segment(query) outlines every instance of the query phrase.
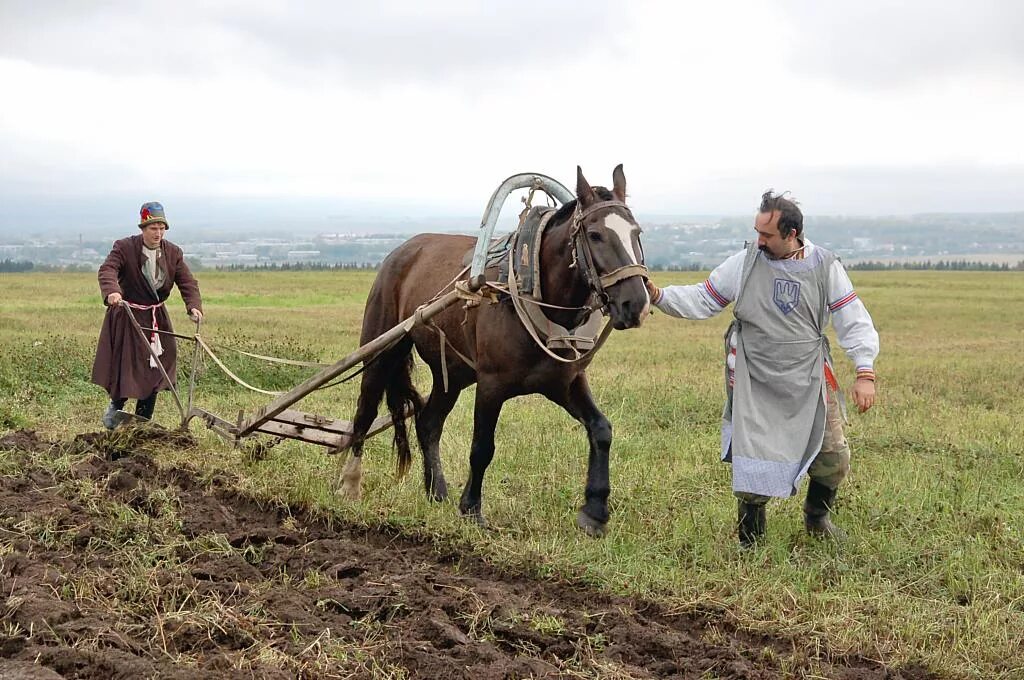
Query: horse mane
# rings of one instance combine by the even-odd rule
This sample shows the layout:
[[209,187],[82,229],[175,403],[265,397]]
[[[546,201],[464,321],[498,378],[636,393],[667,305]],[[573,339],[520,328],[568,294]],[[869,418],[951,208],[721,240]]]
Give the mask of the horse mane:
[[[578,200],[574,199],[560,206],[557,211],[552,217],[552,222],[560,224],[566,220],[575,211]],[[614,200],[614,196],[610,190],[602,186],[593,186],[592,188],[599,200],[606,201]]]

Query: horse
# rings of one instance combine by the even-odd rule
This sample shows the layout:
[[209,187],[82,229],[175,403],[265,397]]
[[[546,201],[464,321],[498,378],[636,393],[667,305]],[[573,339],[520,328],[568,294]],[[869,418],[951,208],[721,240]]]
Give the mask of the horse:
[[[590,445],[584,503],[577,513],[577,525],[589,535],[603,536],[609,517],[609,456],[613,427],[594,402],[586,372],[594,353],[568,358],[540,347],[524,326],[507,296],[495,304],[453,305],[434,317],[431,325],[417,324],[398,342],[364,367],[353,425],[351,454],[342,473],[342,493],[351,498],[360,497],[362,444],[384,398],[392,417],[399,478],[405,474],[412,460],[405,420],[411,410],[423,461],[424,486],[429,500],[445,501],[448,491],[438,448],[444,423],[463,389],[477,383],[469,473],[458,505],[461,513],[486,528],[482,505],[484,475],[493,457],[495,428],[504,403],[515,396],[540,393],[584,425]],[[544,316],[567,329],[575,328],[596,309],[604,308],[615,330],[639,327],[650,311],[639,226],[626,204],[626,178],[621,164],[613,170],[613,188],[591,187],[577,166],[576,199],[568,201],[549,217],[538,251]],[[448,234],[419,234],[402,244],[384,259],[367,299],[361,333],[363,345],[409,317],[466,272],[464,257],[476,242],[474,237]],[[412,383],[413,346],[431,371],[433,385],[425,402]]]

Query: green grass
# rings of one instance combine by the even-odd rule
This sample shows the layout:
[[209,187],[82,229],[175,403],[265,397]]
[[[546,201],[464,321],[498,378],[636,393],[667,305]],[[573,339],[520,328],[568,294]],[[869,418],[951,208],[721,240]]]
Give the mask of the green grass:
[[[376,437],[366,447],[365,499],[352,506],[333,493],[341,463],[314,446],[285,441],[262,456],[243,455],[194,423],[203,449],[173,454],[200,467],[237,471],[256,494],[306,504],[362,522],[384,522],[468,547],[494,562],[656,599],[679,611],[721,609],[742,628],[817,638],[834,653],[855,652],[893,664],[919,663],[944,674],[983,678],[1024,676],[1024,364],[1024,275],[1018,273],[854,272],[853,278],[882,335],[877,406],[866,415],[852,415],[847,434],[853,450],[853,472],[840,492],[839,522],[852,537],[842,549],[803,536],[800,496],[770,505],[766,546],[745,554],[736,547],[729,467],[717,461],[722,392],[721,339],[730,312],[707,322],[683,322],[658,313],[639,330],[613,334],[589,372],[596,399],[613,424],[611,530],[603,540],[589,540],[573,526],[585,478],[586,448],[582,427],[541,397],[523,397],[506,406],[496,434],[497,452],[485,482],[485,510],[494,530],[483,532],[461,520],[454,503],[435,505],[424,500],[418,462],[408,478],[396,483],[389,436]],[[0,430],[30,427],[57,439],[96,429],[107,397],[88,380],[102,312],[94,275],[0,274]],[[363,301],[374,276],[366,272],[201,273],[207,316],[202,333],[212,343],[278,356],[332,362],[357,347]],[[269,400],[236,387],[207,361],[201,371],[198,404],[231,420]],[[471,389],[458,404],[442,437],[442,454],[454,498],[465,480],[473,409]],[[265,366],[226,351],[221,357],[254,384],[284,390],[311,374],[312,369]],[[358,381],[314,393],[297,407],[350,420]],[[178,422],[171,398],[163,396],[156,417],[170,427]],[[178,331],[192,331],[176,293],[169,305]],[[698,282],[701,274],[656,274],[658,284]],[[842,383],[849,384],[853,372],[832,338]],[[192,352],[182,343],[180,368],[186,384]],[[427,376],[420,366],[417,381],[425,389]]]

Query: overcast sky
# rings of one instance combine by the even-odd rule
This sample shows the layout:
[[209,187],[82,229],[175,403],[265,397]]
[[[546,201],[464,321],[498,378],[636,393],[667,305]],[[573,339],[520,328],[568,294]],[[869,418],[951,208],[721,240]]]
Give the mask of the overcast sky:
[[765,187],[792,190],[809,214],[883,214],[940,211],[1024,211],[1024,3],[1015,0],[822,2],[818,0],[559,2],[553,0],[390,2],[340,2],[0,0],[0,228],[30,215],[61,227],[80,219],[133,223],[142,200],[162,200],[169,215],[194,220],[209,206],[238,213],[301,210],[339,214],[382,211],[478,215],[499,181],[516,172],[543,171],[572,187],[577,163],[594,184],[610,184],[612,167],[624,163],[632,206],[639,215],[751,213]]

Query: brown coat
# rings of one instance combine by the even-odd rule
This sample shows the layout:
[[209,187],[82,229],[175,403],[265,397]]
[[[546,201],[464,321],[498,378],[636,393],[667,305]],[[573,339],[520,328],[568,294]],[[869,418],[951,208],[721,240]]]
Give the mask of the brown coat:
[[[144,275],[143,240],[141,234],[116,241],[98,272],[98,277],[103,304],[111,293],[119,292],[126,301],[146,306],[165,301],[176,283],[187,310],[203,308],[198,283],[186,265],[181,248],[166,240],[162,241],[158,265],[164,270],[164,280],[159,289],[154,290]],[[122,306],[107,307],[100,333],[91,381],[105,388],[112,399],[129,398],[141,399],[169,387],[158,369],[149,365],[150,353],[146,343],[135,329]],[[176,381],[176,345],[174,336],[161,334],[163,350],[160,360],[172,381]],[[173,331],[165,305],[155,309],[159,330]],[[131,309],[142,328],[152,328],[153,311]]]

